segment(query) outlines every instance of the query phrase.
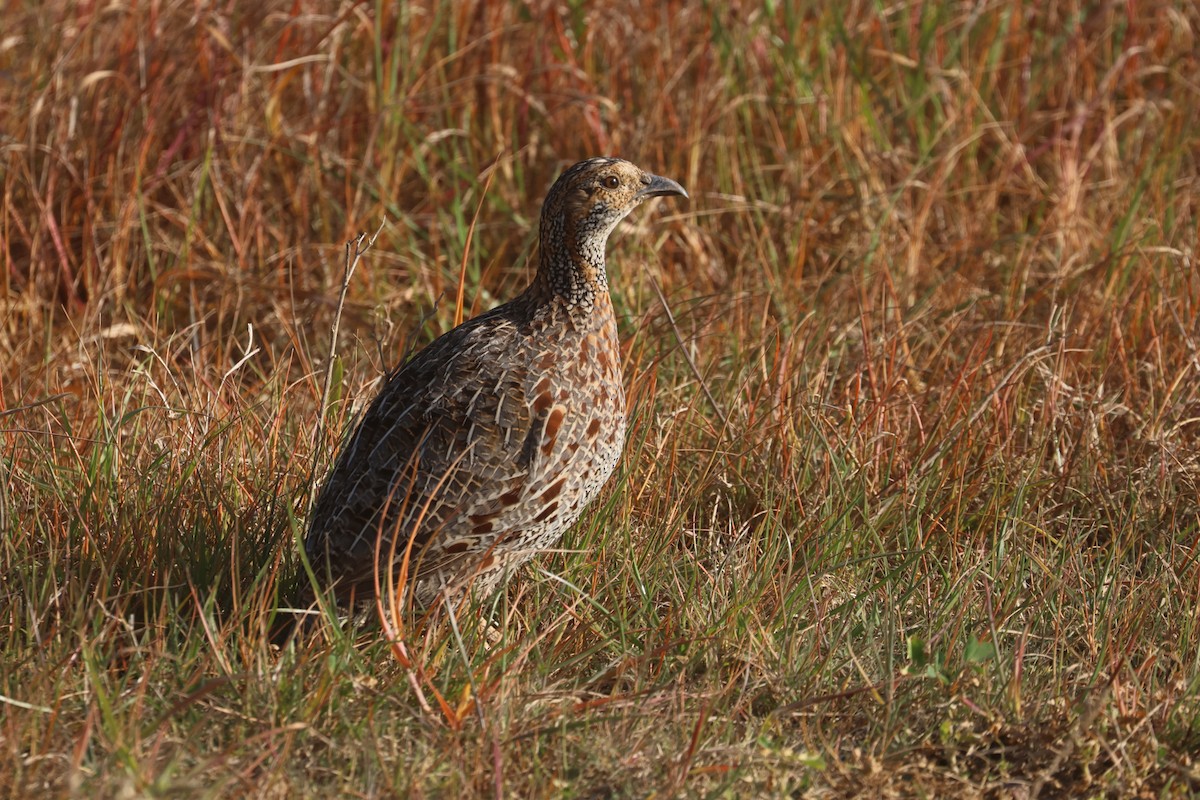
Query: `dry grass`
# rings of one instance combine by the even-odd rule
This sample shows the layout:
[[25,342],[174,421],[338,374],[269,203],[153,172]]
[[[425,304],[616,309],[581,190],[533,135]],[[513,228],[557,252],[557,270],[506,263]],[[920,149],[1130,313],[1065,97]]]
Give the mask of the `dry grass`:
[[[50,3],[7,4],[0,39],[0,403],[0,783],[13,795],[709,796],[1172,797],[1200,794],[1200,275],[1196,266],[1200,187],[1200,12],[1178,3],[776,3],[763,6],[435,2],[429,3]],[[539,200],[562,165],[596,153],[616,153],[684,183],[693,200],[643,212],[614,237],[611,259],[634,420],[619,476],[557,554],[545,557],[476,615],[499,631],[492,644],[466,619],[462,648],[441,628],[410,637],[417,686],[446,704],[425,710],[380,630],[323,626],[317,637],[279,652],[267,644],[274,609],[292,581],[312,476],[330,462],[332,444],[313,441],[346,240],[385,225],[350,287],[334,372],[330,425],[338,430],[387,365],[453,323],[461,264],[469,315],[513,295],[528,277]]]

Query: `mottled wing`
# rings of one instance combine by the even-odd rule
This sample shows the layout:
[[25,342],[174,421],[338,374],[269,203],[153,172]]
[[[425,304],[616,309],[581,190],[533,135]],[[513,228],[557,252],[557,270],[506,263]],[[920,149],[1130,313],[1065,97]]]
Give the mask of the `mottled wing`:
[[398,563],[411,539],[410,578],[416,579],[485,553],[506,532],[521,524],[521,500],[530,477],[540,435],[538,413],[527,400],[527,390],[517,373],[499,368],[518,346],[521,333],[508,318],[486,314],[444,335],[418,354],[391,377],[344,446],[316,504],[305,546],[318,575],[338,580],[342,587],[374,587],[377,546],[381,566],[393,551]]

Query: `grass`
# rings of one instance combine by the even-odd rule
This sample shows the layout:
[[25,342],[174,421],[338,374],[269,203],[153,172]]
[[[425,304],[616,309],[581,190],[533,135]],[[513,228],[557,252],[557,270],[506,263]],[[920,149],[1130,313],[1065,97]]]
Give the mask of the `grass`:
[[[755,6],[473,3],[298,3],[94,5],[8,2],[0,42],[0,654],[0,785],[12,796],[450,796],[1179,797],[1200,795],[1200,318],[1197,9],[1173,3],[771,3]],[[686,185],[692,200],[643,209],[615,234],[609,254],[632,418],[624,460],[606,492],[554,552],[460,620],[461,645],[447,626],[404,632],[405,662],[378,628],[322,623],[310,638],[278,651],[268,643],[275,610],[294,584],[312,479],[328,466],[337,437],[316,438],[346,240],[381,231],[350,284],[336,348],[328,426],[339,432],[388,366],[454,323],[459,291],[468,317],[514,295],[528,279],[540,198],[563,165],[596,153],[617,153]]]

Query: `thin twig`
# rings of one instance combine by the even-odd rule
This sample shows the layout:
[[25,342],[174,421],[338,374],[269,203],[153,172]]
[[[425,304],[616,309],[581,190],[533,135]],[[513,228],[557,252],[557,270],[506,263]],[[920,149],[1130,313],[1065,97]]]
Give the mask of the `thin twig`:
[[62,392],[32,402],[27,404],[8,409],[0,409],[0,418],[26,411],[45,405],[49,404],[64,398],[74,398],[74,395],[66,392]]
[[336,357],[340,322],[353,273],[362,257],[374,244],[386,223],[386,218],[371,237],[361,232],[354,240],[346,242],[343,278],[339,298],[331,328],[329,351],[325,367],[325,373],[317,426],[314,432],[313,443],[314,452],[318,452],[323,444],[323,440],[331,390],[333,368]]
[[47,707],[18,700],[4,695],[0,695],[0,703],[17,707],[22,709],[44,713],[53,713],[54,709]]
[[476,228],[480,212],[496,170],[489,170],[488,174],[470,225],[468,229],[461,262],[457,293],[454,323],[456,327],[463,322],[464,310],[464,299],[466,270],[474,232]]
[[660,302],[683,356],[693,375],[696,379],[709,403],[722,422],[725,429],[729,428],[729,417],[717,402],[688,350],[673,314],[659,285],[653,276],[648,276],[650,283]]

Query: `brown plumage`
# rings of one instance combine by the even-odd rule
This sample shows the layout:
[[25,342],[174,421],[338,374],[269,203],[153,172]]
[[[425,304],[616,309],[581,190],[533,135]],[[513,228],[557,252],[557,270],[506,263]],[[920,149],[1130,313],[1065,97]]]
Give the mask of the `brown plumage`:
[[407,557],[407,595],[417,607],[429,607],[444,590],[457,599],[469,587],[485,596],[504,582],[516,567],[556,542],[598,492],[616,466],[624,441],[626,412],[616,326],[605,270],[605,242],[618,221],[647,197],[687,194],[677,182],[650,174],[620,159],[595,158],[573,165],[554,184],[542,208],[538,270],[533,281],[520,296],[444,334],[395,370],[346,441],[314,507],[304,548],[319,579],[332,582],[340,597],[373,598],[378,574],[381,587],[395,580]]

